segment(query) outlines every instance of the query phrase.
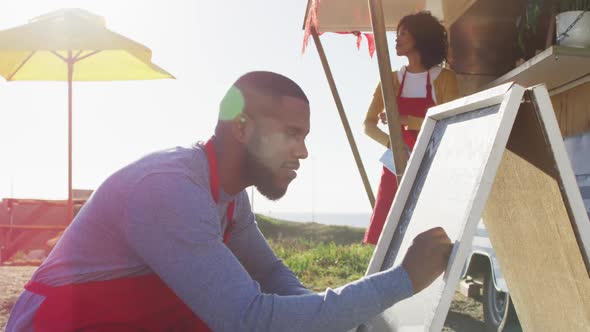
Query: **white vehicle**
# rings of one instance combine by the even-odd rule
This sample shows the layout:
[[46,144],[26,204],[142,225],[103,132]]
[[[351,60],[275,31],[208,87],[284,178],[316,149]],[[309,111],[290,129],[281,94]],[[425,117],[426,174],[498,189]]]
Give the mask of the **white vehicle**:
[[[486,331],[498,331],[498,327],[505,321],[505,327],[518,324],[516,313],[510,302],[509,295],[509,290],[504,278],[486,229],[484,223],[480,221],[472,245],[472,250],[464,267],[462,277],[483,287],[483,294],[482,298]],[[581,193],[590,219],[590,131],[582,134],[565,138],[564,140]]]

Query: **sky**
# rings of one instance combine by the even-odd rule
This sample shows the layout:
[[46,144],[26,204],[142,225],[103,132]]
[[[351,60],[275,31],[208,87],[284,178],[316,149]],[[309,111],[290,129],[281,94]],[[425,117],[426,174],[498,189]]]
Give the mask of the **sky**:
[[[176,146],[187,146],[199,140],[205,140],[212,134],[217,118],[219,103],[228,88],[240,75],[253,70],[269,70],[288,76],[299,84],[309,97],[311,109],[311,132],[307,139],[309,158],[303,161],[297,178],[281,200],[272,203],[255,192],[253,209],[257,212],[296,212],[369,213],[371,208],[312,39],[302,55],[303,22],[307,0],[235,0],[213,1],[188,0],[148,1],[19,0],[0,2],[0,30],[24,24],[31,18],[62,8],[82,8],[104,17],[108,28],[149,47],[153,53],[152,61],[174,75],[176,80],[105,82],[73,82],[73,188],[94,189],[112,173],[129,163],[151,152]],[[67,199],[67,82],[7,82],[0,78],[0,197]],[[364,135],[361,125],[379,78],[377,59],[369,56],[365,39],[357,51],[355,37],[350,35],[324,34],[321,39],[374,192],[377,188],[381,171],[380,157],[385,149]],[[388,36],[393,69],[399,68],[406,60],[395,56],[394,34]]]

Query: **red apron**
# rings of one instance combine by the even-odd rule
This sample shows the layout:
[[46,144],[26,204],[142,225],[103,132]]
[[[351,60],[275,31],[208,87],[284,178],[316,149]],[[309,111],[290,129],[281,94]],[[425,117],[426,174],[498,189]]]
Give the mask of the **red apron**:
[[[35,332],[102,331],[100,332],[138,331],[211,331],[205,323],[191,311],[189,307],[155,274],[142,276],[90,282],[52,287],[33,281],[24,286],[27,290],[46,297],[35,314],[33,323]],[[219,192],[219,184],[217,162],[212,141],[210,140],[204,145],[209,163],[211,192],[215,202],[218,202]],[[228,242],[233,224],[234,200],[228,206],[227,214],[228,226],[224,233],[224,244]]]
[[[398,187],[396,175],[392,173],[389,169],[383,167],[382,175],[372,216],[363,241],[365,243],[377,244],[379,238],[396,193]],[[405,83],[407,69],[403,76],[402,82],[399,88],[397,96],[398,110],[400,116],[410,116],[424,118],[429,108],[435,105],[432,95],[432,87],[430,81],[430,74],[428,70],[427,75],[426,90],[427,94],[425,98],[410,98],[401,96]],[[408,148],[412,150],[417,140],[418,130],[410,130],[402,125],[402,136]]]

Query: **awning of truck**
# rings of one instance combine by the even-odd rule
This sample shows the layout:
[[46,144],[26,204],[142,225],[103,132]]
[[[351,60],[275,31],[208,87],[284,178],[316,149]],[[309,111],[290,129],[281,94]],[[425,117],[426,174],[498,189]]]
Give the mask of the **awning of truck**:
[[[365,32],[372,32],[368,4],[368,0],[308,0],[307,10],[304,23],[310,15],[317,15],[318,32],[352,32],[356,31]],[[387,31],[395,31],[399,20],[404,16],[413,12],[424,10],[429,10],[435,16],[442,20],[444,24],[448,27],[468,9],[476,0],[382,0],[382,3],[385,16],[385,23]]]
[[[315,26],[318,33],[332,32],[353,34],[357,36],[357,48],[363,35],[367,36],[370,51],[375,48],[371,45],[373,40],[370,34],[372,31],[368,0],[308,0],[307,8],[303,27],[305,31],[304,44],[304,50],[310,34],[311,25]],[[399,20],[405,15],[422,10],[427,10],[440,19],[448,27],[459,18],[476,0],[382,0],[382,4],[385,18],[385,26],[387,31],[395,31]]]

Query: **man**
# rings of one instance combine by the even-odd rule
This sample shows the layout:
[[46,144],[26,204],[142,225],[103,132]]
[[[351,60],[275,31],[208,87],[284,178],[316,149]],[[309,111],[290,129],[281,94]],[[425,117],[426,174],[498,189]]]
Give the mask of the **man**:
[[239,78],[229,90],[221,103],[219,119],[214,136],[206,143],[189,148],[178,148],[149,155],[113,174],[96,191],[73,221],[49,256],[36,272],[15,305],[7,326],[9,331],[345,331],[364,322],[399,301],[420,291],[443,273],[451,243],[442,229],[434,229],[418,236],[401,266],[362,279],[335,290],[329,289],[320,294],[309,292],[274,254],[259,231],[244,188],[254,185],[266,197],[275,200],[283,196],[299,167],[299,160],[308,157],[305,140],[310,124],[309,102],[300,87],[288,78],[272,72],[251,72]]

